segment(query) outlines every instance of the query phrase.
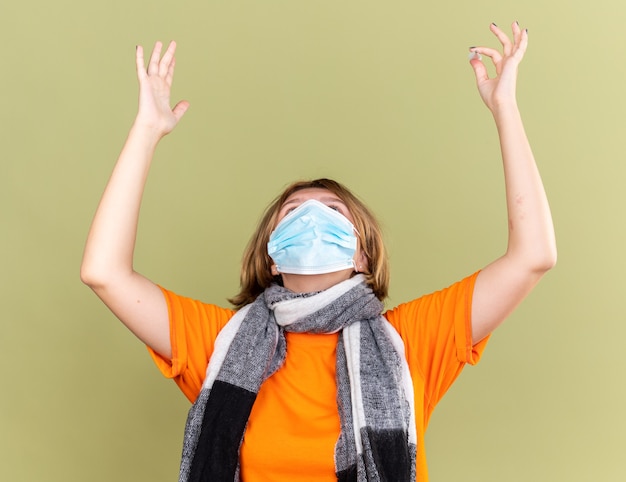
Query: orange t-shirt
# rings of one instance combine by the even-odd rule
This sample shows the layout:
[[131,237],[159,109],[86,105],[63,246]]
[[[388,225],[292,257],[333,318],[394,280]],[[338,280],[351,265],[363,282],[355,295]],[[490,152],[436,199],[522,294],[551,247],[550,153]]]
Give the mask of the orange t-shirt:
[[[336,482],[334,467],[334,447],[340,431],[340,424],[336,401],[335,367],[337,334],[325,335],[286,333],[287,354],[284,366],[262,384],[251,413],[241,449],[241,473],[244,482]],[[466,363],[478,363],[487,339],[474,346],[471,339],[471,302],[476,273],[445,289],[401,305],[383,314],[396,329],[403,340],[414,389],[418,441],[417,452],[417,481],[428,481],[424,444],[424,433],[434,407],[454,381]],[[216,336],[235,311],[183,297],[163,289],[169,310],[172,348],[172,359],[168,360],[151,350],[151,354],[162,373],[175,381],[192,403],[200,392]]]

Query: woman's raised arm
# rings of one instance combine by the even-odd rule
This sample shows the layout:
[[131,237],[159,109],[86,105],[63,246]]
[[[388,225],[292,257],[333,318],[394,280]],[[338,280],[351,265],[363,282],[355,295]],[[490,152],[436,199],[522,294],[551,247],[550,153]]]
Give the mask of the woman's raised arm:
[[99,204],[90,229],[81,266],[81,278],[131,331],[145,343],[164,356],[171,357],[168,312],[163,295],[157,285],[133,270],[133,259],[140,205],[148,173],[156,147],[161,138],[172,131],[189,106],[189,102],[181,101],[172,109],[170,105],[170,92],[174,72],[176,43],[172,42],[161,58],[162,44],[157,41],[146,68],[142,48],[138,46],[136,52],[137,75],[139,82],[139,104],[138,113]]
[[[474,54],[470,61],[476,75],[478,89],[482,99],[493,114],[498,132],[504,169],[506,200],[508,215],[508,243],[506,253],[483,269],[476,280],[472,309],[472,332],[474,342],[478,342],[494,330],[528,294],[540,279],[556,262],[556,245],[553,225],[547,199],[537,166],[522,123],[515,96],[518,67],[525,53],[528,42],[528,33],[515,22],[512,26],[513,34],[512,40],[494,23],[490,28],[502,45],[502,51],[485,47],[474,47],[470,49]],[[490,79],[480,56],[489,57],[495,65],[496,75]]]

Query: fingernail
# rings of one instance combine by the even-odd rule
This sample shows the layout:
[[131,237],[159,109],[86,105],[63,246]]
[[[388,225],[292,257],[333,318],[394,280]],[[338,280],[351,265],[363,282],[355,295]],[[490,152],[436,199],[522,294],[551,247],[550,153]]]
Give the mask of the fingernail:
[[469,50],[472,50],[476,48],[476,46],[473,46],[469,47]]
[[496,27],[497,27],[497,23],[496,25],[493,21],[492,24],[492,25]]
[[526,34],[528,34],[528,28],[525,29]]

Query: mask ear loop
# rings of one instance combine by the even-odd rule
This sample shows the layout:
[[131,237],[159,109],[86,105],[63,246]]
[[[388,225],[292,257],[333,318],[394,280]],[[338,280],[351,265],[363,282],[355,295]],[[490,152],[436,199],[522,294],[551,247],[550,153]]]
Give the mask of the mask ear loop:
[[[359,252],[359,256],[363,256],[367,261],[367,255],[363,248],[365,245],[361,235],[353,223],[353,229],[358,241]],[[355,264],[355,273],[365,273],[363,269],[363,263],[355,261],[354,266]]]

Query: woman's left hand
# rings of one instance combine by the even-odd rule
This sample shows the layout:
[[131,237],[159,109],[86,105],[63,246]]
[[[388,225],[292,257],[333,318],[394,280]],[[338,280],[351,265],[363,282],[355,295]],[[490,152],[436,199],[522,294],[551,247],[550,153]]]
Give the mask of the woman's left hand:
[[[494,113],[502,105],[516,104],[516,84],[518,67],[525,53],[528,42],[528,29],[521,29],[518,22],[513,22],[512,27],[513,36],[512,40],[497,26],[492,23],[490,29],[502,44],[502,52],[496,49],[485,47],[473,47],[469,50],[475,54],[470,58],[470,63],[475,72],[478,89],[482,99],[490,110]],[[486,67],[479,56],[485,56],[490,58],[495,66],[496,74],[493,78],[489,78]]]

